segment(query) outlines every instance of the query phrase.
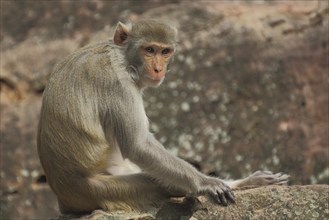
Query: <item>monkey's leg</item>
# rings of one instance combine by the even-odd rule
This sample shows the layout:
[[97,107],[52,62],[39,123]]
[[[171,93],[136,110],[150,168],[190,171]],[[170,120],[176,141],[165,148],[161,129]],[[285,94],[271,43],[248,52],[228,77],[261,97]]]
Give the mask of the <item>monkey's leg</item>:
[[235,190],[235,188],[250,187],[256,187],[268,185],[283,185],[287,184],[289,176],[289,175],[284,174],[280,173],[274,174],[272,172],[268,171],[257,171],[255,172],[249,176],[243,179],[232,181],[225,181],[225,183]]
[[[79,186],[80,191],[72,195],[67,194],[65,199],[58,198],[60,207],[62,213],[73,213],[90,212],[98,208],[109,211],[118,210],[135,210],[142,211],[152,207],[157,207],[170,199],[173,194],[169,192],[159,185],[152,179],[148,176],[142,173],[137,174],[116,176],[98,174],[80,181]],[[69,200],[66,198],[72,196]],[[77,191],[77,187],[75,187],[75,191]]]

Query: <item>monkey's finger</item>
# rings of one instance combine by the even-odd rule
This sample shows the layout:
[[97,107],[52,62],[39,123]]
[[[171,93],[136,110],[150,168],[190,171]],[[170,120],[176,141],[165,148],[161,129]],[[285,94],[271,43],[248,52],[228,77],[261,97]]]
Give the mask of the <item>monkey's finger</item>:
[[224,193],[226,194],[225,195],[228,200],[232,203],[235,203],[235,197],[233,192],[232,191],[228,191]]
[[279,185],[283,185],[287,183],[289,179],[290,176],[285,174],[280,173],[276,173],[278,174],[271,175],[264,178],[268,181],[269,184]]
[[277,181],[288,180],[288,178],[291,176],[282,173],[278,173],[274,175],[274,176]]
[[288,184],[288,180],[284,180],[286,181],[281,181],[276,184],[278,185],[287,185]]
[[210,197],[211,198],[216,202],[219,204],[221,204],[221,201],[216,191],[212,192],[211,192],[208,194]]
[[286,174],[282,174],[279,178],[279,180],[288,180],[290,176]]
[[286,174],[280,172],[280,173],[275,174],[275,176],[279,179],[288,179],[290,176]]
[[274,176],[279,177],[283,175],[280,171],[279,173],[274,174]]
[[276,173],[278,174],[264,175],[263,174],[263,178],[267,180],[272,183],[277,182],[282,174],[280,173]]
[[288,183],[289,179],[290,176],[285,174],[284,174],[278,178],[278,184],[281,185],[286,185]]
[[220,200],[220,202],[223,206],[227,206],[228,205],[227,201],[223,192],[217,192],[219,200]]

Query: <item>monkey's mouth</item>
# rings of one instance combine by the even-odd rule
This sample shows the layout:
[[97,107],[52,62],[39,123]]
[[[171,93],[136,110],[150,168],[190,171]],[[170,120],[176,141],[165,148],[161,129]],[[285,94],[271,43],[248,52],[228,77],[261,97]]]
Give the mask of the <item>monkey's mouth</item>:
[[145,78],[146,78],[148,82],[147,81],[148,86],[155,87],[156,87],[162,84],[163,80],[164,80],[165,76],[164,76],[160,78],[154,78],[150,76],[146,75]]
[[160,78],[156,77],[152,77],[148,75],[146,75],[146,78],[153,82],[158,83],[163,81],[165,77],[166,76],[158,77]]

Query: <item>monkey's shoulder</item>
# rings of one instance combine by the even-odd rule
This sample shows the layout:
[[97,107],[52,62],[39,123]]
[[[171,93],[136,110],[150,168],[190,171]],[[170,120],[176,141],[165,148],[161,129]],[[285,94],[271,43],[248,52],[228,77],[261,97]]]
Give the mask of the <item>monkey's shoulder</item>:
[[104,41],[87,45],[77,50],[71,54],[60,61],[55,67],[54,72],[65,72],[69,74],[73,72],[78,72],[83,69],[94,72],[100,70],[104,69],[105,67],[109,67],[119,60],[123,60],[122,49],[119,47],[113,44],[112,39]]
[[74,52],[71,56],[81,59],[85,58],[86,59],[93,59],[97,58],[99,59],[104,58],[109,59],[110,57],[109,55],[114,51],[119,52],[120,50],[120,48],[112,43],[110,40],[106,40],[108,41],[104,41],[96,43],[90,44],[81,48]]
[[86,53],[97,54],[106,53],[109,49],[110,48],[114,46],[111,40],[107,40],[99,42],[89,44],[83,47],[82,47],[75,52],[77,53]]

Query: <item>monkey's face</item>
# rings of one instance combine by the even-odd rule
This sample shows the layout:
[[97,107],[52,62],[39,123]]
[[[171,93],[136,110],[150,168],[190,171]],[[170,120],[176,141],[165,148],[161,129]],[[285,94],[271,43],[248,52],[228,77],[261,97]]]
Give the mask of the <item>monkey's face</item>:
[[139,49],[139,55],[143,65],[142,64],[140,75],[141,79],[146,86],[150,86],[155,87],[161,84],[165,77],[167,71],[167,67],[171,59],[174,54],[174,47],[170,45],[153,42],[141,45]]
[[161,84],[165,76],[169,62],[175,51],[175,47],[177,30],[166,24],[152,20],[141,21],[133,25],[126,25],[120,22],[118,24],[113,39],[114,44],[125,48],[125,54],[128,64],[127,69],[131,69],[132,77],[140,88],[150,86],[155,87]]

